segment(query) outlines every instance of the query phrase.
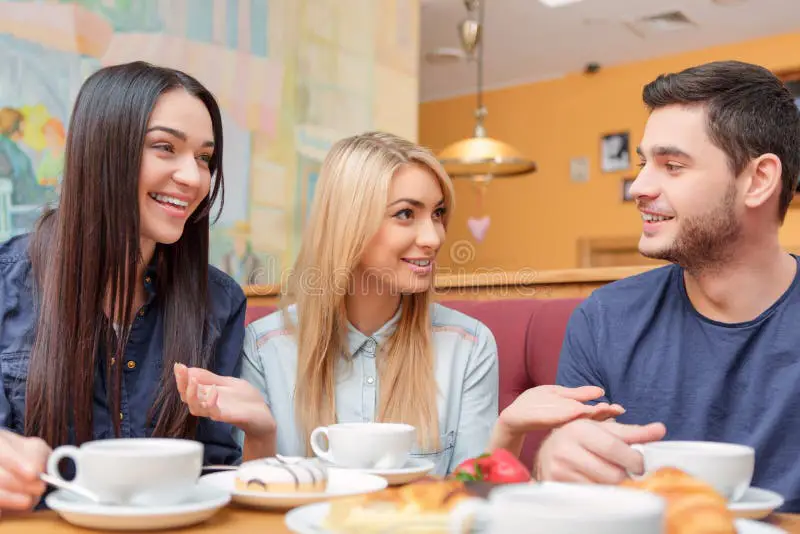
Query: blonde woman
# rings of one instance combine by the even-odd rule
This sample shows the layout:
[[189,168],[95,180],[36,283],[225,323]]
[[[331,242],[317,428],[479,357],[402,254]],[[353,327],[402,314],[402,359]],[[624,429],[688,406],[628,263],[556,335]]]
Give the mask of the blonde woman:
[[[508,446],[515,450],[523,432],[539,426],[525,415],[529,404],[563,397],[546,391],[530,393],[507,414],[511,426],[498,423],[498,366],[496,341],[484,323],[432,301],[435,257],[444,243],[446,228],[453,205],[453,187],[450,179],[431,152],[388,133],[366,133],[336,142],[323,163],[301,247],[284,296],[282,309],[247,326],[241,379],[217,377],[200,369],[175,369],[179,387],[192,413],[250,428],[274,428],[270,439],[244,439],[244,459],[280,454],[310,456],[309,437],[314,428],[339,422],[388,421],[415,425],[418,442],[414,453],[435,462],[434,474],[446,475],[465,459],[482,454],[489,446]],[[564,404],[547,411],[546,421],[563,418],[558,409],[584,414],[595,410],[578,401],[566,400]]]

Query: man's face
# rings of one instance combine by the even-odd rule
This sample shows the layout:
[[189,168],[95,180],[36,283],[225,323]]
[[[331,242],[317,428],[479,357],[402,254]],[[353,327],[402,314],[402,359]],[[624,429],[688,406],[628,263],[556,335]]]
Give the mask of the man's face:
[[643,219],[643,228],[639,246],[640,252],[647,257],[666,260],[690,268],[702,268],[727,258],[733,249],[734,243],[740,234],[743,209],[739,200],[735,177],[729,165],[727,155],[711,141],[706,132],[706,109],[702,106],[683,106],[673,105],[654,110],[648,119],[641,145],[637,150],[642,160],[640,172],[630,189]]

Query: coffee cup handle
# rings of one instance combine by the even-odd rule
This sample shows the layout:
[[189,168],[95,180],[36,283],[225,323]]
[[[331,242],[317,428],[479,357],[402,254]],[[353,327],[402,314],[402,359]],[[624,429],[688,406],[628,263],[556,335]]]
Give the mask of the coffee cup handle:
[[324,450],[320,438],[324,435],[327,441],[329,440],[328,429],[327,427],[317,427],[312,432],[310,436],[310,443],[312,450],[316,456],[331,463],[334,463],[330,451],[330,447]]
[[468,534],[472,532],[481,532],[485,530],[482,524],[488,522],[489,502],[482,499],[466,499],[457,504],[448,516],[448,534]]
[[73,482],[66,481],[60,473],[58,466],[59,462],[65,458],[72,459],[76,467],[76,480],[78,473],[78,464],[81,452],[78,448],[70,445],[64,445],[54,450],[49,457],[47,463],[47,472],[39,476],[46,483],[59,488],[76,494],[96,503],[103,503],[102,499],[89,490],[85,489]]
[[47,473],[52,477],[56,477],[61,483],[69,484],[70,482],[63,478],[59,470],[59,463],[66,458],[70,459],[75,463],[76,479],[79,469],[79,465],[81,453],[78,447],[70,445],[62,445],[64,446],[57,447],[50,455],[47,461]]

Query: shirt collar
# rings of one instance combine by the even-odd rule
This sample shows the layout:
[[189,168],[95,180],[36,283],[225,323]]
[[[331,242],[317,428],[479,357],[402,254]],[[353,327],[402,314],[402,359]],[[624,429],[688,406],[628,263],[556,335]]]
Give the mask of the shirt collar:
[[360,352],[369,357],[374,358],[381,347],[395,331],[401,315],[402,306],[399,306],[393,317],[370,336],[364,334],[348,321],[346,321],[347,327],[349,351],[350,355],[355,356]]

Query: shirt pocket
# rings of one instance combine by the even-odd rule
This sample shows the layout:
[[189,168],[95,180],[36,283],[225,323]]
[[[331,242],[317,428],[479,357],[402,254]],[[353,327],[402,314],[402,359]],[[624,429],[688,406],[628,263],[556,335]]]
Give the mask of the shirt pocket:
[[434,467],[430,473],[431,475],[446,476],[453,454],[455,442],[455,431],[449,431],[439,436],[439,446],[437,450],[423,451],[418,448],[414,448],[410,454],[411,458],[428,460],[434,463]]

